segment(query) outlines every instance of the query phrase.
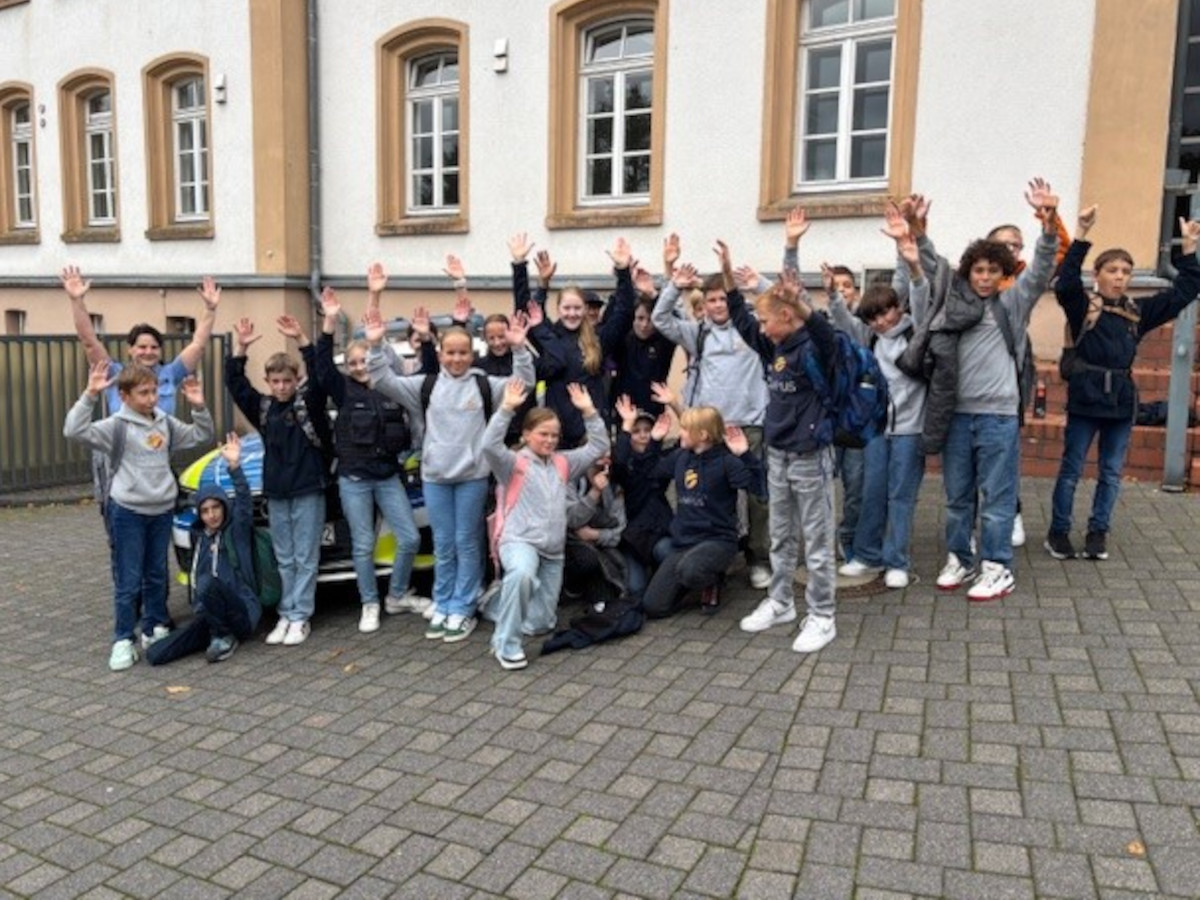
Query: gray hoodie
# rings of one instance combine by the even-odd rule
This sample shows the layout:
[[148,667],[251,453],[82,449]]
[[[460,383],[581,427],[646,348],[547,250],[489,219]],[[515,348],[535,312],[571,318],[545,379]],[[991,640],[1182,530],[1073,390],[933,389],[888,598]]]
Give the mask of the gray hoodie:
[[[483,372],[475,367],[460,377],[451,376],[444,368],[439,373],[430,398],[428,414],[421,408],[420,394],[426,375],[399,376],[391,369],[383,351],[376,347],[367,356],[372,388],[402,404],[409,413],[410,421],[423,424],[423,439],[421,453],[422,478],[433,483],[454,483],[486,478],[490,472],[482,451],[485,425],[483,402],[475,376]],[[533,362],[528,349],[522,347],[513,350],[513,376],[522,379],[531,389],[535,381]],[[508,378],[489,376],[494,409],[500,408]]]
[[67,414],[63,431],[64,436],[107,454],[113,447],[113,434],[118,418],[127,424],[124,448],[111,484],[110,499],[121,506],[143,515],[159,515],[172,511],[178,490],[175,476],[171,469],[169,460],[171,453],[214,442],[214,422],[208,409],[192,409],[193,424],[186,424],[156,408],[149,419],[122,406],[110,417],[97,421],[91,420],[98,399],[85,392]]
[[562,557],[566,540],[569,491],[567,484],[572,483],[585,474],[591,465],[608,451],[609,443],[603,419],[597,412],[584,419],[587,441],[583,447],[559,452],[568,463],[568,476],[565,484],[552,460],[544,460],[525,448],[515,451],[506,448],[504,441],[513,413],[501,407],[493,417],[484,436],[483,451],[498,482],[508,484],[519,452],[528,459],[523,486],[517,503],[505,518],[500,544],[516,542],[531,546],[542,556],[555,559]]

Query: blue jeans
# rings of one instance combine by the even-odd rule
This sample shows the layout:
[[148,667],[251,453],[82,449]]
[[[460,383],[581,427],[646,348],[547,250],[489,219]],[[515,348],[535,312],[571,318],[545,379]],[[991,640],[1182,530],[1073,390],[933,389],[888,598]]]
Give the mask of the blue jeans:
[[439,483],[425,482],[423,486],[424,499],[433,537],[435,564],[433,598],[437,612],[446,615],[473,615],[483,579],[485,526],[484,515],[488,484],[488,478],[453,483]]
[[1072,522],[1075,490],[1083,471],[1085,460],[1093,439],[1099,434],[1098,459],[1098,477],[1087,531],[1105,534],[1109,531],[1112,512],[1119,493],[1122,473],[1132,429],[1132,421],[1128,419],[1110,419],[1068,414],[1064,435],[1064,450],[1052,498],[1052,519],[1050,531],[1058,533],[1069,533]]
[[399,597],[407,590],[415,556],[419,546],[419,534],[407,492],[397,476],[378,480],[339,476],[339,491],[343,512],[350,528],[353,560],[360,600],[364,604],[378,604],[379,600],[374,559],[376,541],[375,510],[377,505],[395,537],[396,546],[389,586],[389,594]]
[[855,536],[852,558],[867,565],[906,570],[910,568],[909,547],[916,502],[924,472],[925,462],[920,446],[920,435],[881,435],[870,441],[864,451],[865,470],[862,508]]
[[310,620],[314,611],[321,538],[325,516],[325,496],[323,491],[290,498],[268,500],[268,510],[270,533],[279,568],[283,593],[277,608],[280,618],[295,622]]
[[983,560],[999,563],[1008,568],[1012,566],[1012,527],[1015,514],[1019,458],[1018,449],[1019,429],[1017,416],[954,413],[942,454],[946,501],[946,540],[949,551],[955,554],[964,565],[973,566],[974,560],[970,545],[978,491],[978,508],[980,523],[980,555]]
[[856,531],[863,503],[864,485],[865,448],[837,447],[836,452],[836,465],[843,487],[842,517],[838,530],[838,539],[843,555],[846,559],[852,558]]
[[114,641],[133,638],[139,609],[143,616],[141,624],[143,634],[151,634],[155,626],[170,626],[171,622],[167,609],[168,575],[167,555],[171,538],[172,512],[153,515],[141,514],[110,501],[107,508],[107,518],[111,542],[112,573],[114,580]]
[[505,657],[512,658],[523,652],[522,637],[524,629],[533,632],[553,626],[563,577],[564,563],[563,558],[553,559],[541,556],[536,549],[526,544],[508,541],[500,546],[499,555],[503,573],[502,588],[494,611],[489,608],[489,615],[494,616],[495,627],[491,641],[492,649]]

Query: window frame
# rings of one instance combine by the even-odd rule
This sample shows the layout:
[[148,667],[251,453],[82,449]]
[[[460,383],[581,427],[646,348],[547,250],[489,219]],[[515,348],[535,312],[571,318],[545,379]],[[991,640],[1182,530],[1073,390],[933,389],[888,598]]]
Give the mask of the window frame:
[[[145,233],[149,240],[211,239],[215,233],[215,171],[211,81],[207,57],[195,54],[172,54],[157,59],[143,69],[145,108],[149,227]],[[202,83],[202,102],[186,118],[186,122],[202,122],[204,142],[202,157],[204,164],[206,209],[183,214],[180,207],[181,191],[179,156],[176,87],[197,78]]]
[[[446,204],[444,195],[446,171],[451,169],[461,185],[461,153],[462,147],[460,110],[456,109],[456,128],[446,129],[444,119],[446,101],[453,98],[456,108],[459,107],[461,86],[457,73],[452,84],[441,80],[448,58],[453,57],[456,70],[462,67],[455,51],[443,50],[408,58],[406,65],[408,81],[405,103],[406,128],[409,139],[405,161],[407,194],[406,199],[406,215],[410,217],[441,216],[456,216],[459,211],[458,201]],[[414,84],[417,69],[422,63],[437,60],[439,79],[436,85],[419,87]],[[416,177],[428,174],[432,181],[434,202],[426,206],[415,204]],[[416,139],[427,135],[432,144],[431,163],[429,167],[417,167]],[[456,165],[446,168],[440,149],[448,133],[452,133],[456,141]],[[418,107],[427,103],[430,108],[431,132],[418,132]]]
[[[0,196],[6,199],[0,205],[0,245],[19,244],[35,244],[40,242],[40,221],[36,135],[40,114],[35,104],[32,85],[22,82],[5,82],[0,85]],[[16,144],[18,139],[28,144],[31,220],[26,222],[19,219],[17,186],[18,182]],[[28,134],[17,138],[15,118],[17,108],[27,107],[29,111]]]
[[[383,35],[376,43],[376,128],[377,196],[375,233],[380,236],[463,233],[469,232],[469,73],[469,30],[465,23],[445,18],[426,18],[406,23]],[[458,62],[458,201],[456,205],[424,209],[410,204],[412,190],[411,99],[414,94],[420,99],[431,95],[410,88],[411,64],[441,54],[454,54]]]
[[[113,73],[100,69],[85,69],[71,73],[60,82],[58,87],[64,228],[61,238],[65,243],[115,242],[120,240],[120,183],[117,126],[117,99]],[[91,150],[91,136],[106,132],[107,136],[110,217],[104,219],[93,216],[93,158]],[[107,93],[109,98],[106,128],[92,122],[89,105],[96,96]]]
[[[548,229],[662,225],[665,168],[669,0],[561,0],[550,9],[550,81],[548,137],[548,208],[545,224]],[[648,60],[651,77],[649,192],[626,197],[595,198],[586,196],[587,116],[583,88],[587,72],[586,51],[588,36],[605,27],[629,24],[636,21],[647,21],[653,29],[653,48]]]
[[[803,32],[808,0],[767,0],[763,109],[763,133],[758,217],[760,221],[782,220],[793,206],[802,202],[811,218],[874,216],[881,213],[887,198],[911,193],[920,36],[923,0],[896,0],[893,18],[894,28],[880,33],[871,24],[828,27],[814,36],[818,47],[842,34],[841,41],[876,41],[883,32],[892,34],[891,70],[885,175],[877,179],[827,181],[804,187],[801,178],[804,102],[802,67],[807,59]],[[851,103],[839,103],[839,125],[850,120],[853,112]],[[842,75],[851,67],[843,52]],[[839,82],[839,97],[844,98],[845,83]]]
[[[171,86],[172,153],[173,179],[175,195],[175,223],[206,221],[209,215],[210,195],[208,173],[207,102],[181,107],[180,94],[187,85],[199,84],[199,95],[206,98],[205,82],[201,76],[184,76],[174,81]],[[192,174],[191,180],[184,180],[184,158],[190,159]],[[190,147],[185,151],[182,138],[185,133],[191,133]],[[192,211],[184,212],[189,203]]]

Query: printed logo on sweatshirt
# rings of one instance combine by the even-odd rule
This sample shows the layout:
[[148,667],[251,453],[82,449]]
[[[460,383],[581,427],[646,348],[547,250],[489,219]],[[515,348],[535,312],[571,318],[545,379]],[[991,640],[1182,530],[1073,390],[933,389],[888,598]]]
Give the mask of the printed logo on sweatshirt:
[[773,363],[773,370],[776,372],[783,372],[787,365],[786,357],[781,355],[776,357]]
[[684,475],[684,487],[691,491],[697,487],[699,480],[699,476],[697,471],[693,469],[686,469]]
[[163,435],[157,432],[150,432],[147,437],[146,444],[149,448],[156,451],[162,448],[165,443],[165,439]]

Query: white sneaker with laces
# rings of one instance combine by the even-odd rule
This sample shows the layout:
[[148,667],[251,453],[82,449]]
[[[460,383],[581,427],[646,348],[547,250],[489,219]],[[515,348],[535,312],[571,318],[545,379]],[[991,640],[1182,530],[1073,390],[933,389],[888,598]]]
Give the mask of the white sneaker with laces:
[[289,622],[281,644],[288,646],[295,646],[304,642],[309,635],[310,631],[310,625],[308,621],[301,621],[297,622]]
[[870,575],[876,575],[882,572],[883,568],[879,566],[872,566],[864,563],[857,559],[853,559],[841,565],[838,569],[838,574],[849,577],[858,577]]
[[376,603],[368,603],[362,605],[358,629],[360,633],[372,633],[378,631],[380,627],[380,604]]
[[768,565],[756,564],[749,567],[748,579],[751,586],[756,589],[763,590],[767,589],[770,585],[772,571]]
[[792,646],[793,650],[800,653],[809,653],[818,651],[831,642],[836,636],[835,618],[809,614],[802,623],[801,629]]
[[890,589],[903,589],[908,587],[910,582],[910,578],[908,573],[905,569],[891,568],[886,571],[884,578],[885,586]]
[[1018,513],[1014,516],[1011,540],[1011,544],[1014,548],[1023,546],[1026,542],[1026,534],[1021,513]]
[[763,599],[752,613],[744,617],[740,621],[739,626],[742,631],[753,633],[764,631],[775,626],[790,623],[796,619],[796,612],[793,604],[784,604],[768,596]]
[[269,645],[279,645],[283,643],[288,627],[288,621],[284,618],[280,617],[273,629],[269,633],[265,639],[265,643]]
[[171,632],[170,628],[164,625],[155,625],[151,634],[142,633],[140,640],[140,645],[143,650],[147,648],[156,642],[168,636]]
[[1010,570],[1002,564],[990,561],[983,561],[981,575],[967,592],[968,599],[972,601],[988,601],[1001,598],[1011,593],[1015,585],[1015,580]]
[[500,652],[496,650],[495,655],[501,667],[507,671],[513,671],[526,668],[528,664],[528,660],[524,652],[518,652],[515,656],[507,657]]
[[111,671],[121,671],[132,667],[138,658],[138,652],[133,640],[129,639],[117,640],[113,644],[108,665]]
[[955,590],[975,575],[975,570],[963,564],[955,553],[951,552],[947,558],[947,562],[939,574],[936,582],[938,589],[946,591]]
[[432,604],[432,600],[417,594],[411,587],[403,595],[398,597],[391,594],[387,595],[384,602],[384,609],[388,615],[411,613],[423,614]]

